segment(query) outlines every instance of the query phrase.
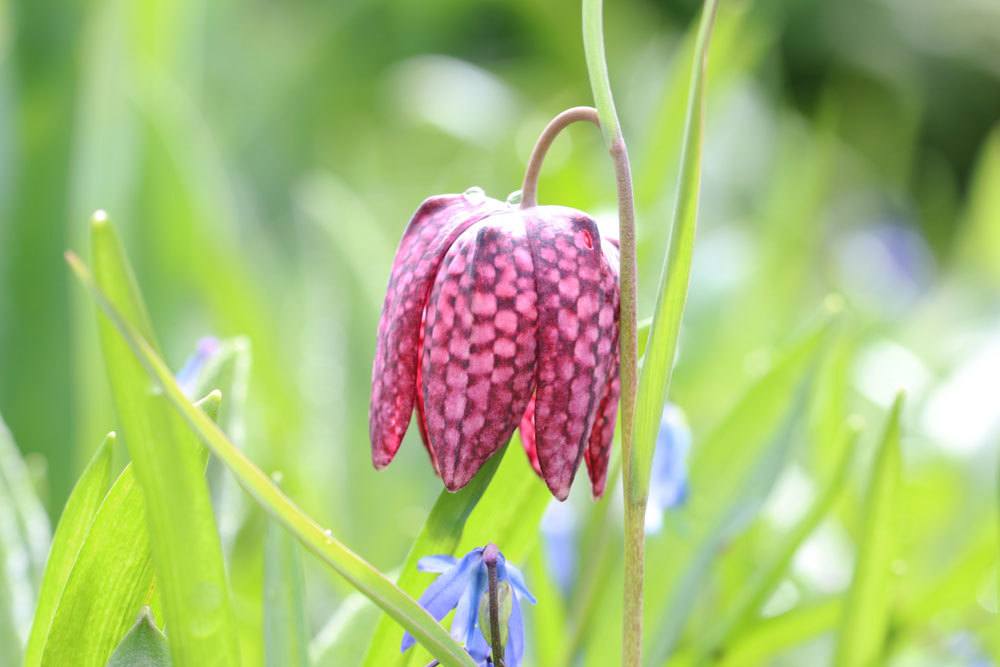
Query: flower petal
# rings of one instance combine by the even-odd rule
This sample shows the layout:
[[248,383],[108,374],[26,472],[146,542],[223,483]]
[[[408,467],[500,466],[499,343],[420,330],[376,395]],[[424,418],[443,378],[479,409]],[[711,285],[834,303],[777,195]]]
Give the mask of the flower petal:
[[392,460],[402,440],[412,415],[415,392],[421,322],[426,301],[440,262],[448,248],[462,231],[488,213],[504,206],[501,202],[481,196],[443,195],[427,199],[413,216],[403,236],[396,253],[379,324],[372,376],[372,390],[369,420],[373,462],[376,468],[382,468]]
[[602,290],[612,298],[614,312],[614,326],[611,343],[611,363],[608,381],[605,386],[594,425],[590,434],[584,456],[591,482],[592,493],[595,498],[602,496],[605,489],[608,464],[616,420],[620,393],[619,363],[620,359],[620,301],[619,278],[619,252],[616,238],[613,245],[606,236],[601,242],[606,261],[606,270],[602,278]]
[[509,562],[503,563],[503,569],[499,572],[501,580],[508,581],[516,592],[527,599],[532,604],[536,604],[537,600],[526,586],[523,574],[518,568]]
[[518,598],[515,594],[512,599],[512,612],[508,624],[508,638],[505,650],[504,660],[507,667],[520,667],[523,658],[524,650],[524,629],[523,618]]
[[535,437],[534,412],[535,402],[534,396],[532,396],[522,418],[519,428],[521,440],[527,456],[532,467],[539,477],[542,477],[542,473],[538,458]]
[[462,595],[456,607],[450,630],[451,636],[463,645],[468,647],[473,641],[474,635],[480,633],[477,626],[481,597],[486,591],[488,583],[485,565],[480,565],[470,577],[469,583]]
[[457,559],[452,556],[444,555],[434,555],[421,558],[418,562],[417,566],[419,571],[435,573],[444,573],[457,563]]
[[617,286],[608,291],[607,277],[610,271],[596,224],[583,213],[568,208],[547,206],[529,209],[527,228],[533,256],[538,304],[538,363],[534,421],[536,450],[544,479],[555,497],[561,500],[566,498],[592,431],[611,370],[613,341],[616,335]]
[[422,412],[428,440],[440,475],[448,489],[454,491],[467,484],[487,459],[508,442],[529,401],[534,384],[537,313],[532,258],[523,222],[519,214],[513,212],[493,215],[467,228],[450,248],[437,275],[426,310],[422,365]]
[[478,627],[473,634],[472,639],[466,648],[469,653],[474,660],[483,667],[491,667],[493,663],[486,660],[491,654],[491,648],[487,643],[485,637]]
[[[431,614],[438,622],[456,606],[482,562],[482,549],[478,548],[470,552],[449,570],[439,576],[425,591],[419,600],[419,604]],[[400,651],[405,651],[415,643],[415,639],[407,631],[404,635]]]

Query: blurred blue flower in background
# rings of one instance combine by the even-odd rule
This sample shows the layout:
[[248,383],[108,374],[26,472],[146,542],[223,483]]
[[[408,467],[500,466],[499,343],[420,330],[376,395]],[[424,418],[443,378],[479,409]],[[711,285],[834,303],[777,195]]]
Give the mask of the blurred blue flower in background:
[[[486,665],[491,650],[479,625],[480,601],[487,594],[488,574],[483,555],[485,546],[472,550],[460,560],[448,555],[439,555],[422,558],[417,565],[419,570],[441,574],[425,591],[418,601],[438,622],[454,608],[455,611],[450,633],[455,640],[462,643],[476,662]],[[519,601],[522,597],[533,605],[537,601],[526,587],[522,573],[498,552],[497,563],[497,582],[508,584],[514,593],[511,597],[512,609],[508,622],[507,642],[504,656],[507,667],[520,667],[524,652],[524,626]],[[405,651],[414,645],[415,639],[407,632],[403,637],[401,651]]]
[[933,284],[935,265],[932,253],[922,235],[904,220],[888,216],[875,222],[850,229],[836,240],[836,258],[840,284],[852,301],[873,313],[897,315],[915,303]]
[[[645,522],[646,532],[654,534],[662,530],[665,512],[681,505],[685,502],[688,492],[687,456],[691,446],[692,436],[683,411],[676,405],[668,402],[663,411],[652,463],[650,486]],[[571,502],[552,501],[548,506],[540,523],[549,574],[565,596],[569,596],[576,577],[578,565],[578,511]]]
[[571,502],[562,502],[553,500],[549,504],[541,520],[541,526],[547,566],[553,580],[564,595],[568,597],[576,577],[577,563],[577,543],[578,513]]
[[200,339],[197,344],[195,352],[188,358],[176,375],[176,380],[179,386],[188,398],[195,398],[194,394],[198,386],[199,377],[211,359],[220,350],[220,342],[217,338],[209,336]]
[[667,402],[663,411],[652,463],[649,497],[647,507],[645,525],[647,533],[658,533],[662,528],[665,511],[683,504],[686,500],[688,492],[688,481],[687,458],[692,438],[690,430],[683,412],[677,405]]

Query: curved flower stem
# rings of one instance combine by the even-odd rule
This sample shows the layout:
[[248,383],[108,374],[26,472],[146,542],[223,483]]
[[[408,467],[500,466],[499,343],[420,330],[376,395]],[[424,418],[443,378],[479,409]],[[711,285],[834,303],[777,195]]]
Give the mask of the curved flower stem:
[[552,119],[544,129],[538,139],[531,153],[526,170],[521,191],[522,193],[521,208],[526,209],[537,205],[537,189],[539,176],[544,159],[551,145],[558,134],[569,125],[577,121],[591,122],[599,128],[600,124],[598,113],[593,107],[583,106],[569,108]]
[[641,663],[645,534],[644,523],[647,494],[636,486],[637,471],[634,449],[637,384],[637,276],[634,198],[626,146],[615,107],[606,61],[603,31],[603,0],[583,0],[582,10],[584,47],[589,77],[606,144],[616,165],[624,165],[623,169],[616,169],[619,209],[620,245],[620,278],[621,300],[620,325],[621,428],[624,498],[624,571],[623,646],[622,663],[623,667],[638,667]]

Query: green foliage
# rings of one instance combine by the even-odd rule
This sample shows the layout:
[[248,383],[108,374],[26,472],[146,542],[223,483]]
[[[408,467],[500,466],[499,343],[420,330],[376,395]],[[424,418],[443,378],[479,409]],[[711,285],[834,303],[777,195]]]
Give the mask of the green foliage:
[[[0,0],[0,410],[17,442],[0,426],[0,665],[105,665],[147,604],[177,643],[215,601],[175,602],[158,576],[160,560],[179,561],[171,590],[190,590],[200,574],[232,609],[199,628],[220,640],[210,648],[250,666],[307,662],[318,667],[385,664],[425,667],[433,655],[423,645],[399,654],[400,620],[426,630],[420,639],[447,653],[455,645],[411,603],[434,577],[415,569],[418,557],[496,543],[523,571],[540,604],[526,607],[529,667],[605,667],[619,663],[623,575],[620,485],[611,474],[605,499],[593,504],[579,480],[574,493],[576,580],[566,595],[556,586],[539,520],[551,500],[514,440],[487,479],[456,494],[442,493],[413,425],[393,467],[371,470],[367,417],[373,338],[392,254],[409,215],[425,196],[479,185],[500,199],[519,184],[531,138],[560,108],[591,102],[577,2],[347,2],[245,3]],[[720,2],[700,90],[690,86],[701,46],[696,3],[602,2],[608,79],[633,161],[638,223],[640,349],[649,341],[640,442],[648,456],[664,396],[683,408],[693,429],[688,503],[667,512],[664,532],[647,535],[647,663],[657,667],[858,664],[950,665],[1000,660],[996,607],[998,509],[995,411],[1000,151],[995,37],[1000,16],[983,2],[835,2]],[[91,297],[74,288],[57,258],[68,247],[89,256],[91,231],[82,221],[97,207],[111,211],[129,251],[150,312],[132,309],[133,284],[93,263],[108,295],[162,362],[155,382],[122,345],[106,358],[98,351],[120,335],[103,320],[100,341]],[[573,128],[554,146],[541,177],[546,203],[575,206],[611,223],[615,192],[607,156],[593,128]],[[199,337],[212,334],[224,341],[198,379],[205,412],[217,408],[223,439],[162,384]],[[908,390],[896,445],[864,437],[849,455],[848,415],[881,425],[898,385]],[[807,326],[830,293],[843,312],[829,336]],[[163,418],[152,439],[133,438],[136,414]],[[206,461],[189,422],[222,453]],[[206,538],[177,555],[180,530]],[[157,518],[145,512],[146,496],[158,482]],[[163,647],[163,635],[141,623],[137,630]],[[281,493],[267,485],[271,471],[282,471]],[[296,539],[320,557],[298,559]],[[121,436],[114,446],[100,438],[112,428]]]
[[688,102],[680,161],[676,205],[669,230],[669,246],[666,254],[640,377],[635,416],[635,457],[625,464],[632,466],[636,487],[626,490],[634,498],[645,497],[648,492],[649,478],[656,438],[673,371],[690,278],[701,194],[702,160],[705,107],[704,95],[708,50],[718,4],[717,0],[706,0],[697,35],[689,86]]
[[106,667],[169,667],[173,664],[170,656],[170,652],[166,636],[156,626],[149,607],[145,607],[134,626],[130,629],[115,650],[108,662]]
[[[172,654],[178,665],[235,665],[240,661],[220,543],[197,440],[161,393],[154,391],[141,363],[132,355],[127,344],[117,337],[112,323],[102,318],[100,324],[103,349],[116,410],[145,502],[146,517],[159,588],[162,595]],[[114,303],[132,318],[146,337],[152,340],[152,327],[116,233],[102,213],[92,220],[91,238],[97,281],[109,294]]]
[[73,253],[67,253],[67,259],[78,280],[86,288],[130,351],[188,424],[192,430],[238,479],[240,483],[261,505],[278,519],[306,546],[402,625],[438,657],[442,664],[459,666],[472,665],[471,658],[444,631],[427,612],[377,570],[333,537],[331,531],[322,528],[285,496],[273,481],[249,461],[208,416],[185,397],[166,366],[132,323],[127,320],[108,299],[84,264]]
[[152,601],[154,572],[151,556],[144,497],[134,475],[134,468],[129,464],[118,477],[94,514],[84,541],[77,554],[53,615],[41,656],[41,665],[77,664],[83,667],[99,667],[105,664],[115,647],[135,620],[137,611]]
[[267,531],[264,559],[264,594],[263,598],[265,659],[265,665],[277,667],[303,667],[309,665],[302,566],[297,544],[280,526],[270,521]]
[[56,528],[38,596],[31,632],[24,656],[25,667],[35,667],[40,664],[43,651],[49,637],[51,625],[68,581],[89,533],[95,517],[108,489],[112,473],[112,458],[116,435],[111,432],[105,439],[84,471],[70,495]]
[[889,625],[894,585],[892,566],[898,546],[898,518],[901,511],[899,493],[902,482],[902,459],[900,440],[900,424],[904,396],[899,393],[888,416],[872,468],[863,510],[864,515],[853,581],[844,606],[835,663],[840,667],[860,667],[880,662]]

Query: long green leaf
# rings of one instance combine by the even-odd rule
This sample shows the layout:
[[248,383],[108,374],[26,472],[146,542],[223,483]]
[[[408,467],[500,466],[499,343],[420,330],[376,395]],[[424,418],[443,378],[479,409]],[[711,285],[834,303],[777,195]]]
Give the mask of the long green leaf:
[[71,664],[81,667],[103,667],[117,644],[133,623],[142,605],[148,603],[152,586],[153,572],[143,495],[133,474],[133,466],[129,465],[119,475],[99,507],[77,556],[58,602],[42,652],[41,666],[54,666]]
[[[512,446],[490,458],[469,484],[455,494],[443,490],[434,505],[419,535],[409,551],[397,581],[397,586],[411,596],[418,597],[422,589],[434,578],[417,570],[417,561],[426,555],[453,555],[459,543],[469,517],[487,489],[503,459]],[[399,649],[402,638],[402,630],[387,616],[383,616],[376,628],[364,662],[365,667],[385,667],[395,664],[405,664],[410,661],[413,651],[402,655]]]
[[769,659],[789,649],[832,630],[843,612],[843,602],[839,597],[816,603],[802,606],[778,616],[761,621],[736,638],[733,648],[725,653],[719,664],[723,667],[743,667],[747,665],[756,665],[769,664]]
[[[155,587],[143,495],[135,479],[133,467],[129,463],[104,497],[81,537],[83,541],[70,565],[72,569],[58,591],[57,606],[53,612],[40,652],[40,660],[25,664],[56,665],[71,664],[83,667],[102,667],[116,645],[132,623],[139,607],[150,602]],[[222,395],[215,390],[195,404],[211,418],[217,418]],[[56,536],[56,545],[71,508],[68,504]],[[79,489],[92,469],[93,463],[77,485]],[[202,466],[205,459],[203,450],[201,456]]]
[[899,494],[901,487],[902,464],[900,446],[900,424],[903,396],[900,392],[890,411],[872,469],[863,511],[863,521],[854,575],[845,606],[841,624],[835,664],[841,667],[863,667],[878,663],[886,638],[890,609],[892,575],[890,570],[896,547]]
[[100,288],[84,264],[71,252],[65,255],[76,277],[90,293],[169,400],[207,446],[232,472],[244,488],[264,508],[288,528],[305,546],[400,623],[444,665],[459,667],[473,667],[473,660],[418,603],[392,583],[387,577],[336,539],[306,514],[264,473],[251,462],[204,413],[193,406],[176,384],[167,366],[129,320],[125,319]]
[[138,620],[115,650],[108,662],[106,667],[170,667],[172,663],[167,640],[164,634],[156,626],[151,615],[150,609],[145,607]]
[[699,207],[704,116],[704,90],[708,48],[717,7],[717,0],[706,0],[696,41],[694,65],[692,71],[675,211],[671,227],[670,239],[639,383],[635,420],[635,455],[631,463],[636,484],[630,492],[643,498],[647,495],[650,469],[659,425],[671,378],[690,276]]
[[[196,438],[160,392],[155,391],[143,368],[107,318],[100,317],[100,335],[115,407],[144,498],[153,554],[172,654],[179,667],[240,664],[234,620],[230,606],[222,551]],[[117,234],[104,215],[95,215],[90,229],[97,281],[115,304],[136,321],[146,337],[152,339],[152,327]]]
[[104,440],[74,487],[64,508],[54,535],[39,594],[30,636],[25,653],[24,667],[35,667],[40,664],[43,651],[59,601],[102,501],[107,491],[112,472],[113,447],[117,436],[111,432]]
[[844,431],[838,448],[840,460],[833,474],[806,513],[774,550],[774,554],[741,589],[734,603],[704,636],[698,656],[704,658],[717,652],[735,635],[748,625],[780,583],[800,546],[813,532],[827,515],[841,493],[852,463],[860,429],[850,425]]
[[[132,623],[140,606],[150,602],[154,586],[149,537],[142,493],[135,480],[133,466],[129,463],[118,477],[101,502],[88,527],[63,586],[59,590],[58,604],[53,613],[41,651],[40,665],[74,664],[83,667],[104,665],[115,646]],[[217,417],[222,395],[216,390],[195,404],[213,420]],[[202,450],[201,461],[204,466],[205,454]]]
[[[805,390],[830,325],[826,322],[795,343],[775,363],[772,369],[755,382],[731,411],[692,453],[690,464],[690,498],[673,525],[668,524],[665,536],[651,547],[650,559],[664,559],[649,575],[650,600],[662,600],[663,604],[651,604],[647,618],[653,625],[651,659],[655,665],[668,657],[692,610],[691,600],[695,599],[721,544],[743,527],[766,496],[787,458],[805,397]],[[677,528],[683,522],[687,530]]]
[[271,667],[307,667],[309,663],[307,631],[304,604],[304,587],[302,566],[298,551],[298,544],[290,538],[281,526],[270,521],[265,539],[264,556],[264,630],[265,664]]

